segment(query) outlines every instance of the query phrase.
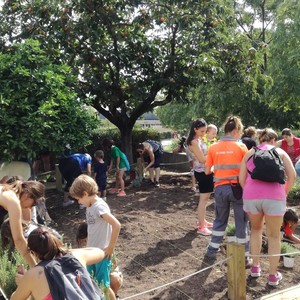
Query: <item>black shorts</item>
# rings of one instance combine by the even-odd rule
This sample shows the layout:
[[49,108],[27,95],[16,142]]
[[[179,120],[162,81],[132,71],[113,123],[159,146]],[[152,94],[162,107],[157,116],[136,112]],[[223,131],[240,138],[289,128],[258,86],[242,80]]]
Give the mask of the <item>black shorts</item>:
[[[149,168],[159,168],[160,166],[161,157],[162,155],[159,150],[158,150],[154,152],[154,165],[153,165]],[[149,164],[151,161],[149,156],[148,156],[143,160]]]
[[195,171],[194,174],[195,177],[198,183],[200,193],[209,193],[213,192],[214,188],[213,178],[213,174],[206,175],[204,172],[199,172]]

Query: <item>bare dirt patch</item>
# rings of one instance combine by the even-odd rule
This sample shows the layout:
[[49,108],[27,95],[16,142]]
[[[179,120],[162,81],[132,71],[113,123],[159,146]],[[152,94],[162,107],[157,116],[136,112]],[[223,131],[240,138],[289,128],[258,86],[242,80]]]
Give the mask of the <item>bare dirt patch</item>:
[[[173,173],[164,173],[161,178],[161,184],[160,188],[144,185],[140,188],[127,187],[127,197],[119,198],[113,195],[108,195],[108,203],[113,213],[123,225],[116,250],[119,263],[124,276],[124,284],[120,291],[119,296],[123,299],[169,283],[208,267],[212,264],[203,260],[210,238],[197,235],[196,230],[196,213],[198,198],[190,188],[190,177],[186,175]],[[227,299],[226,263],[223,263],[196,275],[192,276],[173,284],[131,299],[167,299],[172,300],[199,299]],[[76,247],[75,237],[78,223],[85,219],[85,210],[79,210],[77,204],[67,208],[61,207],[62,193],[50,188],[47,192],[47,204],[51,216],[58,224],[58,231],[64,234],[64,241]],[[261,263],[263,272],[263,276],[257,279],[247,278],[247,300],[258,299],[264,295],[296,285],[299,281],[300,270],[298,256],[294,269],[286,269],[280,263],[280,270],[285,277],[277,288],[272,288],[267,285],[267,277],[268,263],[266,258],[262,258]],[[214,202],[211,198],[207,210],[207,219],[213,222],[214,214]],[[226,255],[225,251],[221,251],[217,261],[225,259]]]

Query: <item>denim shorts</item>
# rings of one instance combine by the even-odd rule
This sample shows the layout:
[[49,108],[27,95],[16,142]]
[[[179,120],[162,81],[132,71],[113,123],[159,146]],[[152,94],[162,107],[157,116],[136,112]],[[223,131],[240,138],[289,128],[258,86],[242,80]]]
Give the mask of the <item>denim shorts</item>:
[[285,214],[286,208],[286,201],[284,200],[263,199],[256,199],[254,200],[243,200],[243,208],[246,213],[251,214],[262,214],[272,216],[282,216]]

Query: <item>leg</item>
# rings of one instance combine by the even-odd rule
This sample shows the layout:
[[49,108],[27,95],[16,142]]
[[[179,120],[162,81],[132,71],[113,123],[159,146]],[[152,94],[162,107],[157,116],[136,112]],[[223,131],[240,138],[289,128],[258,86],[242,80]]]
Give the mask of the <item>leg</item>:
[[[263,228],[264,216],[261,212],[260,214],[248,214],[251,226],[250,239],[250,250],[251,254],[256,255],[260,255],[261,251],[262,243],[262,232]],[[253,260],[253,266],[258,266],[259,264],[259,257],[254,255]]]
[[[266,214],[265,218],[266,224],[266,234],[268,238],[268,253],[269,255],[274,254],[280,254],[280,244],[281,238],[280,229],[283,221],[283,217],[281,216],[267,216]],[[269,265],[270,263],[269,272],[270,274],[275,275],[277,271],[277,269],[279,262],[279,256],[274,256],[269,258]]]
[[153,183],[154,181],[154,168],[150,167],[152,168],[147,169],[149,170],[150,179]]
[[210,257],[215,257],[222,241],[228,221],[230,210],[230,202],[227,195],[231,195],[229,189],[231,189],[229,185],[222,185],[215,188],[215,219],[213,223],[213,229],[210,243],[209,244],[206,255]]
[[206,209],[207,203],[209,199],[211,193],[200,193],[198,208],[198,225],[201,229],[202,228],[206,227],[206,219],[205,221]]
[[156,167],[158,168],[155,168],[155,181],[158,182],[159,182],[160,174],[160,167]]

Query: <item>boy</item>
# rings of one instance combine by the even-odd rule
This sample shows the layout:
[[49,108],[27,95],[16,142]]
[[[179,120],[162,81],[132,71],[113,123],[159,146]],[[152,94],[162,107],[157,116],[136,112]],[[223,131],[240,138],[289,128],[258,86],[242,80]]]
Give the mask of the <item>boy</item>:
[[109,294],[109,299],[114,300],[116,299],[115,295],[110,286],[110,279],[111,259],[119,234],[121,226],[118,220],[111,214],[110,209],[105,201],[98,197],[98,186],[94,179],[86,175],[81,175],[75,179],[70,189],[70,195],[74,198],[78,200],[78,202],[86,207],[86,219],[88,226],[87,247],[98,247],[105,251],[105,258],[99,263],[88,266],[88,270],[98,282],[99,284],[103,283]]
[[107,175],[108,167],[106,163],[104,161],[104,152],[101,150],[97,150],[94,155],[95,158],[97,162],[95,163],[94,168],[94,178],[98,186],[98,191],[99,189],[98,196],[102,198],[106,201],[106,191]]

